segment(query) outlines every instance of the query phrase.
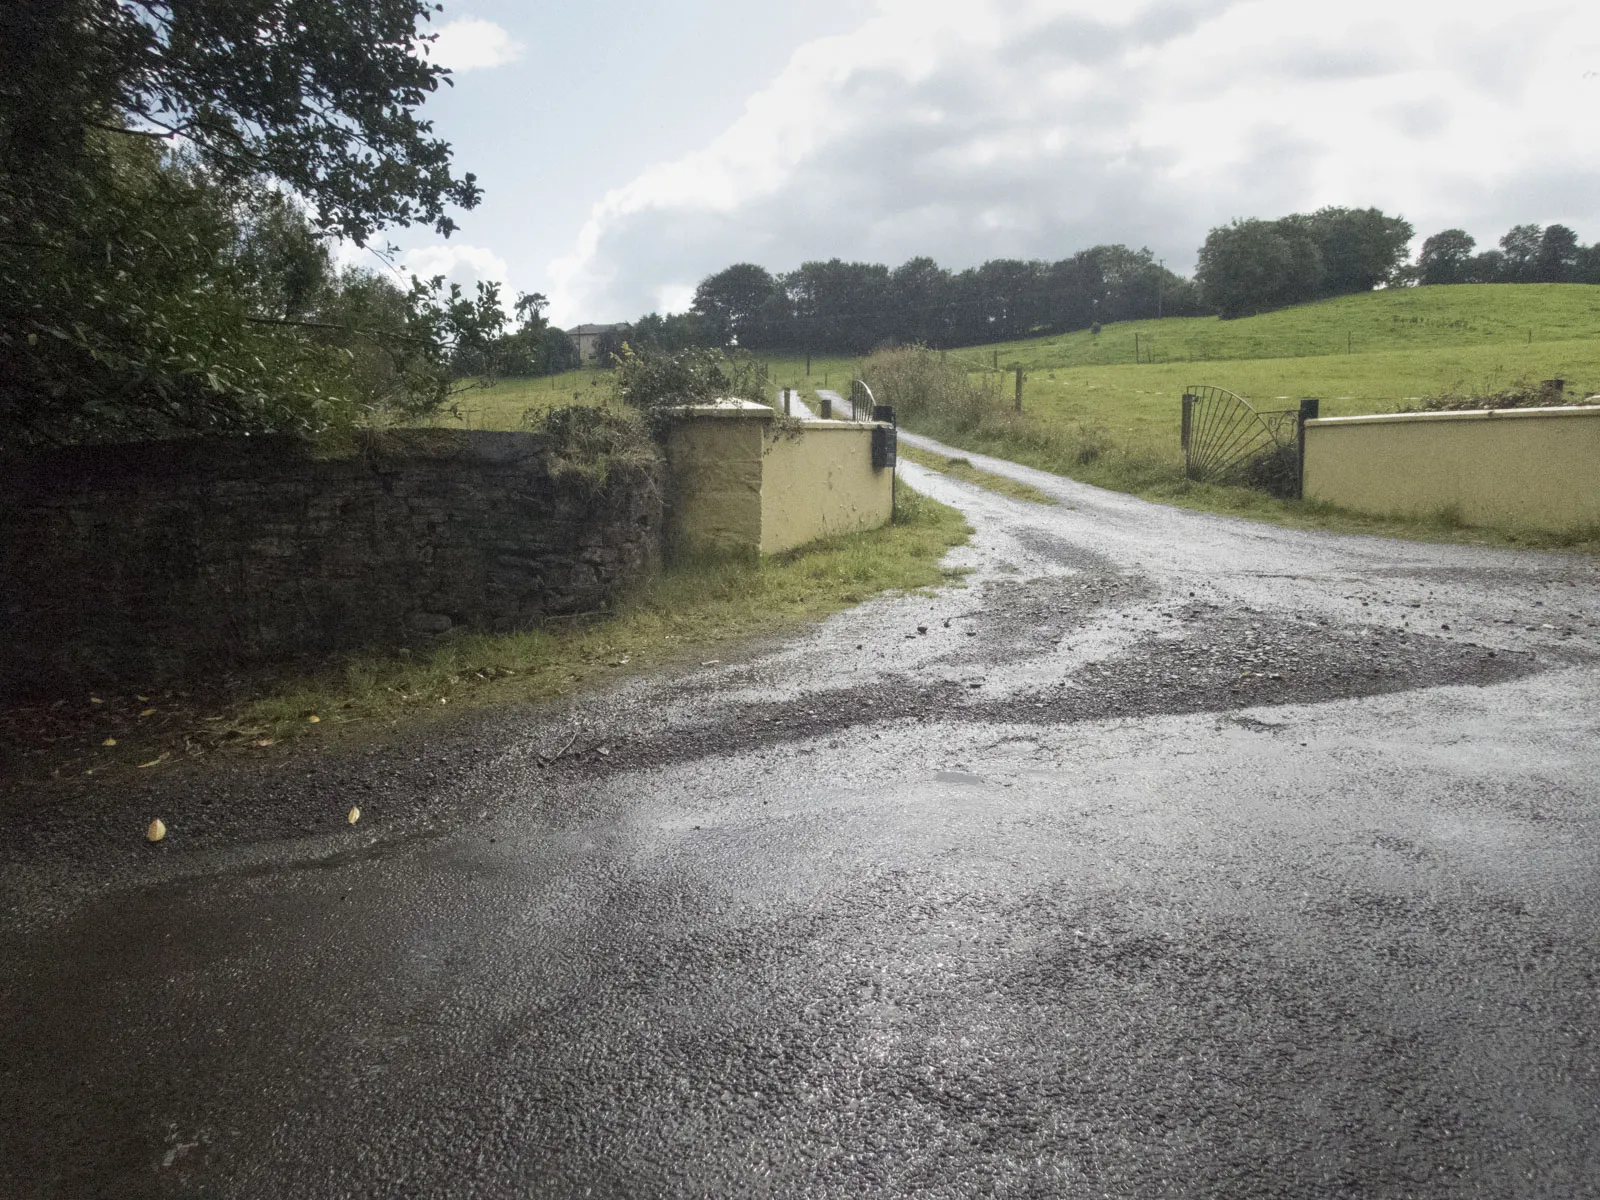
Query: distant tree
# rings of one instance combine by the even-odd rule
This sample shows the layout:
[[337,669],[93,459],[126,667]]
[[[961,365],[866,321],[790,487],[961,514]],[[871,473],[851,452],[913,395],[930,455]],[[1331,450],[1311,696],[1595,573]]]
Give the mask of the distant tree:
[[1326,207],[1310,215],[1309,226],[1320,256],[1321,270],[1318,293],[1326,296],[1352,294],[1368,291],[1394,280],[1396,271],[1405,263],[1414,228],[1402,218],[1387,216],[1377,208],[1357,209]]
[[1304,224],[1286,227],[1284,223],[1247,218],[1212,230],[1198,254],[1196,278],[1207,305],[1224,317],[1237,317],[1299,302],[1316,295],[1321,269],[1315,242]]
[[1048,268],[1042,263],[1011,259],[999,259],[985,262],[977,269],[969,291],[969,302],[975,301],[987,329],[985,340],[1012,340],[1027,337],[1048,319]]
[[1504,279],[1509,282],[1530,282],[1535,280],[1544,233],[1538,224],[1524,224],[1515,226],[1502,237],[1499,244],[1504,256],[1501,269]]
[[822,262],[807,262],[781,278],[792,311],[796,338],[807,348],[864,355],[892,335],[888,267],[878,264],[847,262],[837,258]]
[[763,315],[778,285],[771,273],[756,264],[743,263],[734,265],[706,278],[697,286],[690,310],[703,318],[714,343],[719,346],[739,345],[746,348],[764,342]]
[[621,356],[631,334],[631,327],[625,325],[604,330],[596,340],[596,363],[605,368],[612,368]]
[[1361,210],[1329,207],[1310,214],[1292,214],[1274,221],[1244,220],[1211,231],[1201,251],[1196,277],[1206,304],[1225,316],[1236,316],[1332,296],[1369,291],[1382,284],[1406,281],[1405,256],[1414,229],[1405,219],[1387,216],[1375,207]]
[[1556,283],[1574,281],[1577,276],[1582,250],[1576,233],[1565,225],[1554,224],[1544,228],[1533,270],[1533,278],[1540,282]]
[[1192,279],[1166,272],[1160,311],[1167,317],[1186,317],[1202,315],[1207,311],[1199,285]]
[[565,331],[554,327],[547,327],[544,332],[541,349],[540,374],[550,375],[578,369],[582,364],[581,354],[577,345]]
[[643,350],[673,352],[694,347],[711,345],[713,340],[707,321],[696,312],[662,315],[652,313],[635,321],[629,330],[628,341],[631,346]]
[[888,284],[889,308],[893,333],[903,343],[937,346],[947,345],[950,332],[950,273],[929,257],[918,257],[908,261],[890,273]]
[[1574,272],[1574,282],[1593,284],[1600,284],[1600,241],[1588,247],[1580,250]]
[[481,346],[465,346],[458,352],[453,363],[453,373],[457,378],[468,377],[490,381],[499,377],[525,378],[547,374],[547,344],[552,334],[542,314],[549,301],[540,293],[522,293],[513,306],[517,323],[513,330],[488,340]]
[[1158,265],[1152,252],[1147,247],[1135,251],[1122,244],[1094,246],[1079,257],[1093,264],[1093,274],[1098,276],[1100,297],[1099,320],[1106,321],[1152,318],[1158,315],[1181,315],[1180,311],[1186,304],[1192,307],[1194,298],[1177,276]]
[[1476,244],[1476,240],[1462,229],[1449,229],[1424,239],[1418,258],[1418,278],[1420,283],[1427,285],[1455,284],[1465,282]]
[[1468,283],[1490,283],[1510,281],[1508,277],[1507,257],[1503,251],[1498,249],[1489,249],[1474,256],[1464,264],[1461,282]]

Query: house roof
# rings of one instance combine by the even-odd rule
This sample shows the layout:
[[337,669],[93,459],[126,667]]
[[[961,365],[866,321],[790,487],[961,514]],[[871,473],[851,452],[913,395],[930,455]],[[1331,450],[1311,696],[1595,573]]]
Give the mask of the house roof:
[[569,336],[592,334],[599,334],[625,328],[624,324],[618,323],[616,324],[586,324],[577,326],[566,331]]

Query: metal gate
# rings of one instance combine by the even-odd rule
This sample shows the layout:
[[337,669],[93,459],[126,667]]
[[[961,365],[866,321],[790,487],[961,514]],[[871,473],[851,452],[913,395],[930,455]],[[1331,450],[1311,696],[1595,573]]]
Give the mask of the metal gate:
[[876,402],[870,387],[860,378],[852,379],[850,398],[851,408],[851,421],[869,421],[874,419],[873,414]]
[[1304,421],[1317,415],[1317,400],[1303,400],[1296,409],[1258,411],[1242,397],[1226,389],[1207,385],[1187,387],[1183,393],[1181,436],[1186,476],[1192,480],[1254,486],[1282,495],[1298,495]]

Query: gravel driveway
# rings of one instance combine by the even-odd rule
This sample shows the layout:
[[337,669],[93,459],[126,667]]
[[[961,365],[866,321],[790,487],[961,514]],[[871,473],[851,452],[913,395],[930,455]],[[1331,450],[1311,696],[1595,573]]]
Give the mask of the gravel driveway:
[[[404,748],[330,755],[141,784],[193,838],[159,854],[119,846],[100,817],[109,799],[52,815],[6,861],[0,971],[0,1196],[659,1196],[1570,1197],[1600,1195],[1600,858],[1600,573],[1594,560],[1299,532],[1161,507],[969,454],[1061,498],[1053,508],[1017,502],[902,464],[905,479],[969,513],[977,536],[952,559],[972,574],[941,594],[881,599],[737,660],[634,682],[555,713],[503,712]],[[309,816],[266,839],[242,834],[251,806]],[[353,797],[369,815],[354,831],[338,822]]]

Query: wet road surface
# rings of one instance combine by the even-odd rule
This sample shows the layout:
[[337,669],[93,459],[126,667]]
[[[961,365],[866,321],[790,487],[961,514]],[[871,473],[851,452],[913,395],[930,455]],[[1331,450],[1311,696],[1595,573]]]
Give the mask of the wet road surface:
[[[250,776],[144,784],[191,840],[119,855],[86,812],[6,861],[0,972],[0,1196],[661,1196],[1566,1197],[1600,1195],[1600,873],[1600,576],[1592,560],[1313,534],[1168,509],[969,455],[1062,498],[1055,508],[1019,503],[902,464],[906,478],[971,515],[966,586],[874,602],[742,659],[625,685],[554,715],[504,714],[412,751],[355,752]],[[328,812],[296,835],[245,844],[206,807],[222,795],[235,811],[256,797]],[[347,802],[369,813],[361,827],[340,827]]]

